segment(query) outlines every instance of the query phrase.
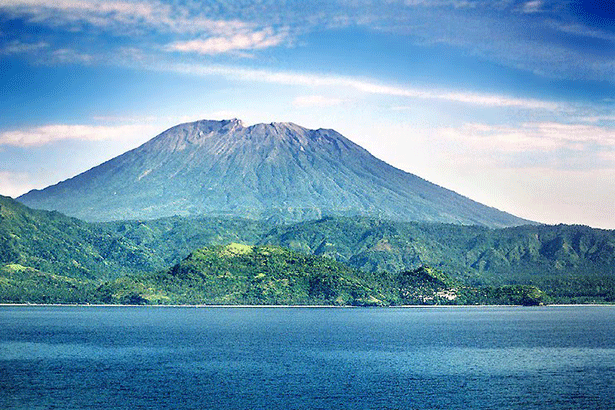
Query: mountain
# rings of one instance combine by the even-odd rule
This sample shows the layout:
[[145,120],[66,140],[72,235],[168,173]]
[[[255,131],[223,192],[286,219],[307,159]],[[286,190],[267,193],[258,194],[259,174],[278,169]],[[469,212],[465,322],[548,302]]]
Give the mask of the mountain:
[[[254,286],[254,277],[271,271],[267,289],[277,289],[271,298],[260,300],[234,299],[236,303],[280,303],[285,298],[298,302],[305,288],[287,287],[281,272],[319,271],[319,266],[328,266],[332,289],[341,289],[341,278],[370,289],[369,294],[384,303],[531,303],[543,297],[534,287],[542,289],[552,300],[565,303],[615,302],[615,232],[580,226],[527,226],[499,229],[449,224],[385,221],[366,217],[328,217],[320,220],[274,226],[264,221],[207,217],[172,217],[155,220],[89,223],[52,211],[32,210],[10,198],[0,196],[0,302],[75,303],[200,303],[205,300],[222,302],[223,295],[207,293],[209,288],[194,278],[211,279],[212,291],[225,281],[225,269],[242,269],[241,286]],[[368,303],[368,299],[356,293],[342,303]],[[232,261],[224,261],[228,252],[243,256]],[[254,257],[265,264],[240,265]],[[204,275],[188,273],[189,266],[197,266]],[[226,247],[233,242],[241,242],[249,245]],[[438,271],[426,269],[425,265],[435,267]],[[333,303],[339,295],[325,303]]]
[[327,217],[319,220],[273,226],[265,222],[236,219],[230,220],[203,217],[193,218],[172,217],[148,221],[119,221],[99,224],[113,234],[121,235],[135,244],[150,249],[168,265],[175,264],[195,249],[211,245],[223,245],[231,242],[284,247],[299,252],[332,258],[365,273],[413,271],[425,265],[434,267],[448,274],[460,283],[475,286],[535,285],[562,302],[615,301],[615,231],[572,225],[530,225],[500,229],[437,223],[388,221],[365,217]]
[[310,130],[291,123],[258,124],[246,127],[238,119],[222,121],[200,121],[178,125],[166,131],[139,147],[72,178],[41,190],[34,190],[17,199],[32,208],[54,210],[89,221],[105,221],[127,219],[149,219],[177,215],[201,215],[266,219],[277,222],[317,219],[325,215],[361,215],[401,221],[428,221],[501,227],[527,224],[525,220],[478,203],[383,162],[335,131],[327,129]]
[[162,304],[286,305],[298,305],[381,306],[415,304],[519,304],[530,305],[541,304],[546,300],[543,292],[532,286],[470,287],[461,285],[443,272],[424,266],[412,271],[371,274],[354,269],[330,258],[306,254],[275,246],[252,246],[233,243],[225,246],[211,246],[195,250],[183,260],[168,270],[148,275],[133,275],[105,283],[93,290],[89,289],[90,300],[101,303]]
[[312,254],[331,257],[366,272],[412,270],[424,265],[436,267],[466,284],[498,286],[508,284],[534,284],[544,290],[551,290],[555,293],[571,290],[570,294],[597,294],[615,296],[615,231],[572,225],[530,225],[498,229],[493,229],[477,226],[459,226],[449,224],[383,221],[370,218],[329,217],[316,221],[309,221],[286,226],[282,225],[273,228],[261,239],[260,243],[280,246]]
[[181,296],[187,303],[230,304],[285,304],[302,305],[309,304],[332,305],[376,305],[381,303],[382,297],[370,282],[361,277],[361,272],[328,258],[305,254],[274,246],[251,246],[239,244],[232,244],[225,246],[206,247],[195,251],[168,271],[157,275],[153,283],[163,287],[168,293]]
[[[149,249],[136,244],[120,235],[102,228],[56,212],[33,210],[8,197],[0,196],[0,267],[6,264],[12,274],[37,271],[41,273],[53,275],[46,278],[56,280],[58,276],[76,279],[88,279],[117,277],[130,273],[149,272],[162,266],[163,262]],[[62,282],[69,283],[69,279]]]

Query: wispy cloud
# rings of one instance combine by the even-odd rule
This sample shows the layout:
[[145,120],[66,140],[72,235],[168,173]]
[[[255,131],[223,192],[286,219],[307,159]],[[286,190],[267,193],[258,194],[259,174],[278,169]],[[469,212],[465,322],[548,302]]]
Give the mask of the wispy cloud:
[[561,22],[550,21],[548,25],[561,32],[575,35],[585,37],[600,39],[610,41],[615,41],[615,35],[609,32],[588,27],[581,24],[575,23],[562,24]]
[[409,87],[395,86],[378,83],[372,80],[341,76],[310,74],[294,72],[273,71],[227,66],[191,64],[174,64],[158,67],[162,70],[172,71],[196,75],[209,76],[216,75],[238,80],[313,87],[347,87],[364,93],[371,94],[436,100],[492,107],[509,107],[525,109],[557,110],[560,106],[555,102],[532,99],[515,98],[502,95],[457,91],[442,90],[438,91]]
[[91,55],[86,53],[82,53],[72,49],[65,48],[55,50],[51,53],[49,62],[56,63],[64,64],[69,63],[78,63],[86,65],[93,63],[97,59]]
[[272,47],[281,44],[286,38],[286,33],[275,33],[272,28],[267,28],[259,31],[244,32],[222,37],[212,37],[204,39],[197,39],[172,43],[164,48],[168,51],[190,52],[207,55],[220,54],[238,50],[241,51],[261,49]]
[[12,54],[31,53],[39,51],[45,49],[49,49],[49,44],[45,42],[27,43],[22,42],[19,40],[14,40],[4,45],[0,50],[0,54]]
[[[546,154],[540,158],[550,161],[556,160],[565,165],[573,164],[578,168],[579,158],[583,156],[584,167],[599,167],[605,165],[603,160],[615,150],[615,128],[586,124],[567,124],[555,122],[532,122],[522,124],[518,126],[492,125],[477,123],[469,123],[457,128],[449,127],[438,130],[437,135],[446,140],[457,143],[476,153],[484,153],[476,155],[483,157],[485,152],[505,154],[521,154],[525,155]],[[533,156],[533,161],[539,157]]]
[[416,6],[429,7],[444,7],[451,6],[455,8],[472,8],[476,7],[476,2],[461,0],[407,0],[403,1],[404,5],[412,7]]
[[[375,12],[370,25],[373,29],[413,36],[415,43],[429,47],[435,44],[446,44],[474,57],[479,57],[498,64],[529,72],[542,77],[573,79],[588,79],[613,82],[615,77],[614,52],[615,48],[606,46],[600,48],[600,52],[587,48],[587,43],[556,34],[553,30],[574,35],[612,41],[613,34],[606,30],[580,24],[578,17],[571,8],[569,2],[545,1],[527,1],[523,2],[502,0],[504,1],[475,1],[472,10],[450,7],[443,13],[432,7],[413,7],[410,11],[399,12],[395,15]],[[438,3],[425,2],[432,5]]]
[[611,122],[615,122],[615,116],[611,115],[595,115],[593,116],[587,116],[580,118],[581,121],[590,123]]
[[36,127],[0,132],[0,146],[4,145],[22,147],[40,146],[64,140],[98,141],[107,140],[115,140],[136,139],[141,138],[145,135],[152,135],[156,128],[151,125],[144,125],[138,124],[110,126],[53,124]]
[[534,13],[541,12],[544,2],[541,0],[531,0],[533,1],[528,1],[524,3],[521,7],[521,11],[524,13]]
[[117,34],[126,34],[128,30],[148,29],[153,28],[164,31],[179,33],[191,33],[204,31],[215,33],[225,33],[229,31],[244,29],[250,24],[234,20],[215,20],[206,18],[200,15],[193,15],[188,8],[180,6],[174,6],[157,1],[123,1],[79,0],[58,0],[51,2],[47,0],[0,0],[0,8],[5,10],[16,16],[26,17],[31,22],[48,24],[54,26],[73,26],[81,24],[88,24],[99,28],[110,29],[120,28],[124,30]]
[[60,27],[71,32],[88,30],[94,28],[108,33],[114,36],[123,36],[140,37],[147,34],[156,37],[162,34],[168,34],[175,37],[189,37],[167,44],[165,50],[172,51],[194,52],[202,54],[218,54],[236,50],[255,50],[279,45],[287,39],[289,33],[283,28],[277,29],[231,18],[209,18],[195,6],[189,7],[189,3],[182,5],[175,3],[169,4],[154,0],[121,1],[77,0],[58,0],[51,2],[47,0],[0,0],[0,10],[13,16],[21,18],[32,24],[41,24],[53,27]]
[[[226,53],[251,57],[248,51],[299,43],[303,34],[334,27],[362,27],[369,30],[392,32],[408,36],[409,41],[424,45],[445,43],[472,55],[542,76],[559,78],[612,80],[615,72],[612,53],[587,53],[581,42],[554,40],[552,30],[612,41],[612,32],[583,26],[565,4],[551,0],[510,1],[470,0],[390,0],[385,2],[370,0],[319,2],[307,5],[269,0],[254,2],[169,2],[162,0],[0,0],[0,12],[23,19],[29,23],[63,28],[66,32],[85,31],[93,32],[102,31],[116,37],[130,37],[130,46],[153,52],[162,50],[211,56]],[[108,41],[108,48],[117,48],[118,42]],[[68,48],[75,45],[64,44],[56,48]],[[82,54],[96,54],[89,49]]]

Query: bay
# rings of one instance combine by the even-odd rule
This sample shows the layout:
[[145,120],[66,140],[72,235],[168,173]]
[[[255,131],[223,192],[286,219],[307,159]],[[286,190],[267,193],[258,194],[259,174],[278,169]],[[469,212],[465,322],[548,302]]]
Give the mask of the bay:
[[615,306],[403,308],[222,308],[6,306],[0,308],[0,408],[5,409],[615,409]]

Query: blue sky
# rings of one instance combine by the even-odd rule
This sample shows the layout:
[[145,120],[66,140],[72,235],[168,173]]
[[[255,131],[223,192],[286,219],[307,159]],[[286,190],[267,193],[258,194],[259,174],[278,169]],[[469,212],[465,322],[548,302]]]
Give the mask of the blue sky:
[[14,197],[70,177],[138,145],[177,123],[199,119],[241,118],[246,124],[287,120],[311,128],[334,128],[387,162],[481,202],[529,219],[550,223],[578,223],[615,230],[615,6],[609,2],[555,1],[390,0],[288,1],[178,1],[0,0],[0,193]]

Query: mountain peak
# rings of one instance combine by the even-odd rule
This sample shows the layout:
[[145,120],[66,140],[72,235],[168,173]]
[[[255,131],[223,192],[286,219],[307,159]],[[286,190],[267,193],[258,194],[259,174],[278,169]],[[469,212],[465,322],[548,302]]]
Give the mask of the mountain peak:
[[214,215],[292,221],[321,218],[326,215],[362,215],[402,221],[426,221],[483,225],[495,227],[519,225],[527,221],[477,203],[383,162],[335,131],[328,129],[308,129],[289,122],[264,123],[246,126],[238,119],[217,121],[205,120],[176,125],[141,146],[73,178],[40,191],[31,191],[18,199],[31,207],[55,210],[89,220],[146,219],[177,215]]

